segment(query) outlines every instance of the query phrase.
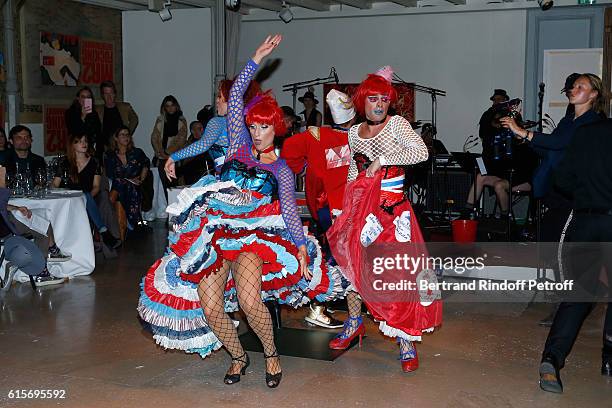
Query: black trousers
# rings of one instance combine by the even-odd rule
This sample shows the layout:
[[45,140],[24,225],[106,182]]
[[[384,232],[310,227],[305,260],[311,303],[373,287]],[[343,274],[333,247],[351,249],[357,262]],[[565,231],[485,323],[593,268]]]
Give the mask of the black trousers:
[[[595,289],[601,290],[604,284],[599,281],[601,268],[605,266],[608,276],[607,300],[610,300],[609,286],[612,285],[612,254],[610,250],[610,244],[599,244],[612,242],[612,216],[581,214],[575,214],[569,229],[569,234],[572,244],[566,257],[567,273],[566,279],[573,279],[579,286],[578,290],[582,291],[581,300],[585,300]],[[584,321],[595,305],[595,302],[575,301],[570,296],[567,301],[561,303],[556,314],[544,348],[543,357],[553,356],[560,368],[564,366],[565,360],[569,354]],[[608,301],[603,333],[603,341],[602,358],[606,361],[612,361],[612,306]]]

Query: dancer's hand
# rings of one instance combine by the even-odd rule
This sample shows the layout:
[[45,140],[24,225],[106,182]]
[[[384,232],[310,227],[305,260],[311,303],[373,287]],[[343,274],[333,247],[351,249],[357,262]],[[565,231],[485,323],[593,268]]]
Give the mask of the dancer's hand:
[[173,159],[169,157],[164,166],[164,170],[167,176],[170,180],[175,179],[176,179],[175,167],[175,163]]
[[373,177],[376,172],[381,169],[381,164],[379,158],[376,158],[368,167],[366,170],[366,176],[369,177]]
[[282,36],[279,34],[272,36],[269,35],[264,41],[257,49],[252,59],[255,63],[259,65],[263,59],[269,55],[280,43],[282,40]]
[[304,278],[308,280],[312,279],[312,275],[309,269],[308,268],[308,256],[307,252],[306,247],[305,245],[301,245],[298,249],[298,251],[297,258],[300,264],[301,273]]

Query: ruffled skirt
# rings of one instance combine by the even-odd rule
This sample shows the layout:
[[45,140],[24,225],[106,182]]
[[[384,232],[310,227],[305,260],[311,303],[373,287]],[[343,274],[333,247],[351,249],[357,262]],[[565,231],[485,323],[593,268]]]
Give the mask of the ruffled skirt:
[[[193,186],[182,191],[176,203],[168,207],[168,212],[174,216],[172,230],[169,235],[169,244],[164,256],[153,264],[142,281],[138,312],[145,325],[152,333],[156,343],[165,348],[183,350],[189,353],[199,353],[203,358],[222,346],[208,325],[197,294],[197,286],[203,278],[215,273],[221,268],[224,260],[233,261],[243,252],[255,252],[264,262],[262,270],[262,301],[275,300],[279,303],[295,307],[301,306],[313,300],[324,302],[342,297],[349,284],[337,267],[330,267],[324,262],[318,242],[311,236],[306,236],[309,265],[313,278],[309,281],[302,278],[297,257],[297,249],[293,243],[281,215],[279,202],[254,192],[240,190],[232,181],[220,182],[211,176],[206,176]],[[239,309],[234,281],[230,272],[224,293],[225,311],[231,312]]]
[[[432,331],[442,323],[442,302],[438,292],[403,289],[399,291],[377,291],[376,280],[395,282],[401,280],[418,288],[418,280],[437,281],[434,270],[421,269],[408,273],[388,271],[381,275],[374,274],[368,259],[374,252],[379,256],[394,257],[398,252],[414,258],[427,256],[427,249],[416,216],[409,201],[404,199],[401,193],[393,206],[382,209],[381,202],[390,203],[394,201],[393,195],[381,190],[382,171],[373,177],[367,178],[364,171],[352,182],[347,185],[343,206],[343,212],[336,220],[327,235],[333,255],[345,276],[351,283],[350,289],[358,292],[374,318],[379,324],[379,328],[383,334],[392,337],[399,337],[412,341],[420,341],[422,333]],[[379,224],[379,233],[369,236],[365,233],[372,222]]]

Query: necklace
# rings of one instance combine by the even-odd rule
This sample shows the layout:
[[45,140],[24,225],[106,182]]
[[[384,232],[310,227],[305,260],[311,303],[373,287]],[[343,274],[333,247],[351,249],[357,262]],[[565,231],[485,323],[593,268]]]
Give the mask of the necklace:
[[273,151],[275,147],[274,146],[273,144],[269,146],[260,151],[255,148],[255,146],[253,146],[253,150],[254,148],[256,152],[256,159],[259,161],[261,157],[261,154],[266,154]]
[[379,125],[385,122],[385,121],[387,117],[385,116],[386,117],[379,121],[374,121],[367,119],[366,121],[368,125],[372,126]]

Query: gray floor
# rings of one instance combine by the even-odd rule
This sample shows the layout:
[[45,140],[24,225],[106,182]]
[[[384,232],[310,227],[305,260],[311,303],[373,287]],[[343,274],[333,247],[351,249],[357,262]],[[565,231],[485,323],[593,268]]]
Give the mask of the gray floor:
[[[570,407],[609,406],[609,397],[612,393],[612,380],[599,374],[603,307],[598,307],[585,323],[563,374],[565,392],[562,396],[539,391],[537,369],[539,357],[547,332],[535,323],[548,312],[545,304],[527,308],[525,304],[449,304],[445,307],[444,326],[418,346],[421,366],[417,372],[408,375],[401,372],[395,343],[379,334],[373,322],[368,321],[368,335],[361,349],[354,348],[333,363],[289,357],[282,357],[284,378],[278,390],[268,390],[264,383],[264,365],[261,353],[251,353],[252,365],[240,384],[225,386],[221,381],[229,363],[227,353],[219,352],[202,361],[198,356],[160,350],[141,328],[135,310],[141,277],[163,248],[165,237],[164,227],[156,224],[154,234],[127,242],[118,259],[107,261],[98,255],[96,271],[90,276],[73,279],[64,285],[44,288],[34,293],[28,284],[17,284],[0,300],[0,407],[161,407],[165,406],[322,407],[371,406],[412,407]],[[19,400],[7,398],[11,389],[46,389],[65,390],[65,399],[45,400]],[[300,327],[304,311],[284,312],[285,325]]]

